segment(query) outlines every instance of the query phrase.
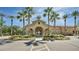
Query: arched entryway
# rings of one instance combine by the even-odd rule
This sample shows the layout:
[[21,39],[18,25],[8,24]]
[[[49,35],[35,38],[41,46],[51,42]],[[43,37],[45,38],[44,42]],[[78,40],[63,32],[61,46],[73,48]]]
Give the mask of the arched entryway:
[[42,36],[43,34],[43,28],[41,27],[37,27],[36,26],[35,31],[36,36]]

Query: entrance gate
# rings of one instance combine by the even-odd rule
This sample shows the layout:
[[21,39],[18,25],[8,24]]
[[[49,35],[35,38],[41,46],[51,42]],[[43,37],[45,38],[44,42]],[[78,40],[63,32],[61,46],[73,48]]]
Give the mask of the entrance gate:
[[36,27],[35,32],[36,36],[41,37],[43,35],[43,31],[42,27]]

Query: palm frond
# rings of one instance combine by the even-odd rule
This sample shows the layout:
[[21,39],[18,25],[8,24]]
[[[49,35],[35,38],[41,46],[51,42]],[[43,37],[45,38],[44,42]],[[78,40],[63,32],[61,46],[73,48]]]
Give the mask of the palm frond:
[[19,17],[21,16],[16,16],[17,19],[21,18]]
[[12,19],[16,17],[13,16],[7,16]]
[[6,16],[2,13],[0,13],[0,16]]
[[79,12],[75,10],[74,13],[73,11],[71,15],[74,16],[78,16],[79,14]]
[[43,14],[43,17],[46,17],[46,14]]
[[68,15],[66,14],[64,14],[62,18],[64,19],[68,18]]
[[20,23],[22,20],[23,19],[20,19]]

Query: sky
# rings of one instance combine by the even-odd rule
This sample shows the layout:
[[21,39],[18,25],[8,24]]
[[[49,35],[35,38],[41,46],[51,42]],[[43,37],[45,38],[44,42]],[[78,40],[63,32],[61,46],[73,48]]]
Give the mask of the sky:
[[[64,20],[62,18],[63,15],[66,14],[70,14],[74,11],[76,10],[79,11],[79,7],[53,7],[53,10],[59,14],[61,19],[60,20],[56,20],[56,26],[64,26]],[[15,16],[19,15],[17,13],[25,8],[23,7],[0,7],[0,13],[2,13],[6,15],[7,16],[11,15]],[[43,15],[45,7],[34,7],[34,13],[35,13],[31,19],[31,24],[33,20],[34,21],[38,19],[35,18],[40,15],[42,18],[41,19],[47,23],[47,17],[43,17]],[[67,19],[67,26],[73,26],[74,24],[74,18],[71,16],[70,15]],[[14,19],[14,23],[13,21],[14,25],[16,25],[22,27],[22,22],[19,21],[19,19]],[[10,26],[10,22],[11,23],[9,18],[5,17],[4,18],[3,20],[5,21],[4,25],[6,25]],[[77,23],[79,21],[79,17],[77,17]],[[50,22],[50,25],[53,25],[53,22]],[[26,20],[26,24],[27,26],[27,22]]]

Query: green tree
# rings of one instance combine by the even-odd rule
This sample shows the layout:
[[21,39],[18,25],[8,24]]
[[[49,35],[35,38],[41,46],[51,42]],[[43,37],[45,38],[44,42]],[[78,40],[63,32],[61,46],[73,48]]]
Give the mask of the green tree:
[[27,17],[27,12],[23,10],[20,12],[18,12],[18,14],[17,19],[21,19],[19,20],[23,22],[23,36],[25,33],[25,21]]
[[67,14],[63,15],[62,19],[63,17],[64,20],[64,28],[66,32],[66,21],[68,17],[68,15]]
[[3,23],[4,23],[3,18],[5,15],[1,13],[0,14],[0,35],[2,36],[3,35],[2,31]]
[[[14,25],[12,26],[13,32],[12,34],[14,35],[18,35],[22,34],[22,29],[18,26]],[[3,35],[10,35],[11,33],[11,26],[4,25],[3,27],[3,31],[2,29],[3,32]]]
[[13,33],[14,35],[18,35],[22,34],[22,30],[21,29],[19,26],[14,25],[13,28]]
[[2,33],[3,31],[3,35],[10,35],[11,29],[9,26],[5,25],[3,27]]
[[74,17],[74,32],[75,36],[76,34],[77,28],[76,30],[77,25],[76,24],[77,16],[79,16],[79,12],[75,10],[75,11],[72,12],[72,16]]
[[77,34],[79,35],[79,21],[78,19],[77,26],[77,32],[78,30]]
[[16,17],[12,16],[8,16],[11,21],[11,35],[13,35],[13,19]]
[[30,23],[31,18],[34,14],[34,10],[33,9],[35,8],[31,7],[26,7],[25,10],[27,12],[27,16],[28,26]]
[[47,15],[48,19],[48,37],[49,35],[49,29],[50,21],[49,23],[50,19],[52,10],[52,7],[47,7],[44,11],[44,12],[43,16],[46,17]]
[[55,12],[52,12],[51,15],[51,21],[55,22],[54,23],[54,29],[56,25],[56,20],[59,19],[60,19],[59,14]]

